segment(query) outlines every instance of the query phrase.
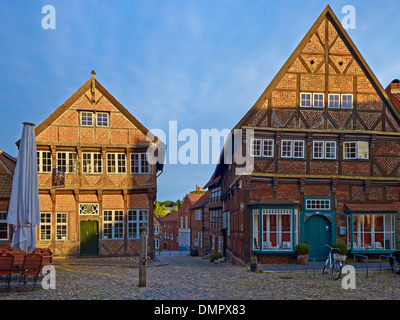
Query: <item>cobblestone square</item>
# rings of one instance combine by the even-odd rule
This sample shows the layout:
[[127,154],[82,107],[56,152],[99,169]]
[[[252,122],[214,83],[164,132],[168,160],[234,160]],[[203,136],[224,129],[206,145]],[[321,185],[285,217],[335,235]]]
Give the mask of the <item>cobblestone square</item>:
[[61,264],[55,265],[56,273],[56,289],[43,289],[39,280],[36,292],[32,292],[32,287],[30,283],[23,289],[21,293],[17,292],[15,279],[8,295],[3,281],[0,293],[0,300],[143,300],[337,300],[398,300],[400,296],[400,276],[394,276],[386,263],[382,273],[375,269],[371,269],[367,279],[363,270],[356,270],[356,289],[343,289],[341,285],[341,279],[335,282],[329,274],[322,275],[321,270],[316,270],[314,279],[313,271],[295,271],[253,272],[244,267],[236,266],[227,263],[215,264],[199,257],[183,256],[163,256],[162,261],[166,263],[159,266],[147,267],[147,286],[143,288],[138,288],[138,268],[124,265],[83,265]]

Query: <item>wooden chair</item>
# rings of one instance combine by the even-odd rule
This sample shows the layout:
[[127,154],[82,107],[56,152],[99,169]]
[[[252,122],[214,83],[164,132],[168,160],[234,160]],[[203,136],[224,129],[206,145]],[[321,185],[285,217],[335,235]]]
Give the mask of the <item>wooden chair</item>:
[[51,250],[47,248],[45,249],[39,248],[35,248],[32,253],[40,254],[42,257],[42,267],[46,265],[50,265],[52,262],[52,254]]
[[1,254],[0,252],[0,274],[1,276],[5,276],[7,284],[7,293],[9,292],[11,279],[12,273],[13,273],[14,257],[12,254],[6,252],[2,252]]
[[38,254],[34,253],[25,256],[24,259],[22,268],[17,271],[19,275],[20,279],[19,280],[18,287],[19,291],[21,291],[21,287],[22,279],[24,279],[24,284],[25,286],[25,281],[29,275],[30,276],[32,277],[34,282],[33,287],[34,291],[36,288],[36,284],[41,270],[42,262],[42,256]]
[[26,256],[26,252],[20,249],[10,249],[9,253],[11,253],[14,257],[14,272],[17,276],[18,273],[18,270],[21,269],[24,261],[24,257]]

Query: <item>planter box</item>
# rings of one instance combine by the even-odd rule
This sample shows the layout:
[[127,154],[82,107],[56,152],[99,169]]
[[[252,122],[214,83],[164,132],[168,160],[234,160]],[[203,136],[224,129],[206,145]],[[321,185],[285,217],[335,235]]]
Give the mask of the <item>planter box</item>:
[[304,254],[302,255],[297,255],[297,263],[301,265],[304,265],[308,264],[308,254]]

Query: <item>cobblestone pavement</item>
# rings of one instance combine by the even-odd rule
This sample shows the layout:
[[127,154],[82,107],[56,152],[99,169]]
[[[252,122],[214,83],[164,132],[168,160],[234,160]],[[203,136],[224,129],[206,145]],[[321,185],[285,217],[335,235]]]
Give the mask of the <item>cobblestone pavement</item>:
[[0,285],[0,300],[75,300],[89,300],[102,299],[117,300],[134,299],[157,300],[207,300],[211,299],[230,300],[248,300],[252,299],[261,300],[271,299],[310,300],[353,299],[400,300],[400,275],[395,277],[387,267],[380,274],[378,270],[369,270],[369,277],[365,278],[365,272],[357,269],[356,284],[356,289],[342,289],[341,280],[335,281],[327,274],[323,275],[319,269],[313,278],[313,272],[295,271],[273,272],[251,272],[244,267],[234,266],[227,263],[215,264],[199,257],[181,256],[166,256],[161,258],[166,264],[158,266],[152,266],[147,269],[147,286],[143,288],[138,288],[138,268],[121,264],[117,265],[84,265],[56,264],[56,289],[43,290],[40,279],[36,292],[32,292],[32,287],[30,283],[18,294],[15,280],[10,292],[6,294],[4,282]]

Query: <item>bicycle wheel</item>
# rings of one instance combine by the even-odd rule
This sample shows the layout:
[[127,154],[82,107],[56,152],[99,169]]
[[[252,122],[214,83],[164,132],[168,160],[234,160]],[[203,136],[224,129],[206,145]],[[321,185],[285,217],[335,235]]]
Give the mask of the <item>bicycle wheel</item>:
[[326,270],[328,265],[329,265],[329,259],[327,259],[323,268],[322,274],[324,274]]
[[336,260],[335,260],[332,266],[331,272],[332,278],[336,280],[340,278],[342,269],[342,263],[340,261]]

